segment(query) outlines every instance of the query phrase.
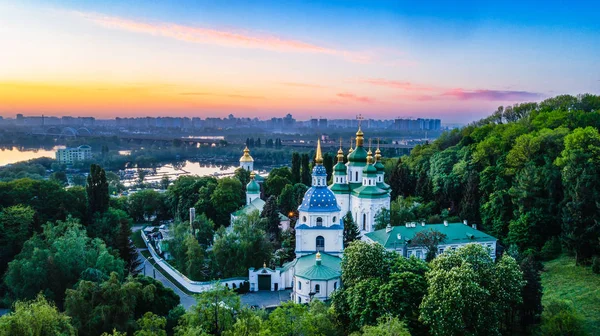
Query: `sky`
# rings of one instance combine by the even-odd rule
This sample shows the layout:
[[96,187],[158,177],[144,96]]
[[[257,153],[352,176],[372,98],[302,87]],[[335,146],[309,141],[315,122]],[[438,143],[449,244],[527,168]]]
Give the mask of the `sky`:
[[489,115],[499,106],[540,100],[561,94],[600,93],[600,21],[596,16],[600,9],[599,1],[351,1],[234,1],[96,0],[12,1],[0,0],[0,116],[13,117],[17,114],[94,116],[100,118],[151,116],[223,117],[231,113],[239,117],[269,118],[290,113],[299,120],[312,117],[353,118],[359,113],[368,118],[439,118],[448,123],[466,123]]

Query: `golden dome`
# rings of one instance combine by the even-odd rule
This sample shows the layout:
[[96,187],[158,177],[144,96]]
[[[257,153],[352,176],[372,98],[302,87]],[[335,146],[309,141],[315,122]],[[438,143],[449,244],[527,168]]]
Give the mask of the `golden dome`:
[[343,162],[344,160],[344,154],[342,148],[340,147],[337,153],[338,162]]
[[319,251],[318,251],[316,255],[316,260],[321,260],[321,255]]
[[249,153],[250,151],[247,146],[246,146],[244,150],[244,154],[243,155],[240,159],[239,161],[242,162],[252,162],[254,161],[252,157],[251,157]]
[[367,153],[367,164],[372,164],[373,162],[373,154],[370,148]]
[[356,146],[358,147],[363,147],[364,135],[362,131],[360,125],[359,128],[356,134]]

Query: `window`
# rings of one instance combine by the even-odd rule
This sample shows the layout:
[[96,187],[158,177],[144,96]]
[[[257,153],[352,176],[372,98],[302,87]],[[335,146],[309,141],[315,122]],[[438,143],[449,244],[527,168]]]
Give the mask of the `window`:
[[321,217],[317,217],[316,222],[316,226],[322,226],[323,224],[323,219]]
[[355,172],[355,179],[357,183],[358,181],[358,172]]
[[333,287],[335,291],[337,288],[337,282],[334,282],[334,287]]
[[336,219],[337,219],[335,215],[332,220],[332,223],[335,224],[336,223]]
[[366,229],[366,214],[363,214],[363,231],[367,230]]
[[298,297],[298,303],[301,303],[301,297]]
[[319,236],[317,237],[316,238],[316,250],[319,251],[324,251],[324,245],[325,247],[324,238],[325,237]]
[[301,290],[302,289],[301,282],[302,281],[298,281],[298,290]]
[[315,286],[315,293],[320,293],[320,286],[321,285],[317,284]]
[[422,259],[422,253],[419,249],[417,252],[416,250],[416,256],[418,259]]
[[306,221],[306,216],[303,216],[302,218],[302,222],[305,223]]

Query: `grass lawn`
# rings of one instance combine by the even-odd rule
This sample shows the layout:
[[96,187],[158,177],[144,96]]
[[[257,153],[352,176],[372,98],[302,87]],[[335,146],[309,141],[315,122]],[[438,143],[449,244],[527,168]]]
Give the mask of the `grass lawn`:
[[546,271],[542,273],[542,281],[544,290],[543,301],[544,304],[552,299],[570,300],[575,308],[584,318],[584,327],[588,334],[593,335],[600,335],[600,275],[593,274],[590,267],[583,267],[575,266],[574,258],[566,256],[562,256],[557,259],[544,263]]
[[134,243],[136,247],[141,249],[146,248],[146,246],[141,236],[140,230],[136,232],[133,232],[130,237]]

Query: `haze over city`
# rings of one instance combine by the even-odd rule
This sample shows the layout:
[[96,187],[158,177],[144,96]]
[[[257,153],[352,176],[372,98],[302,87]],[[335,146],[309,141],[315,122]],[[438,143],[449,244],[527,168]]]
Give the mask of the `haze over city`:
[[422,4],[400,1],[374,3],[353,1],[318,3],[268,1],[259,3],[191,1],[175,5],[168,1],[103,1],[87,2],[54,0],[50,1],[0,1],[0,38],[2,45],[0,56],[0,116],[13,117],[19,113],[30,115],[82,115],[103,118],[149,116],[225,117],[232,112],[237,116],[269,118],[291,113],[300,120],[312,117],[352,118],[359,112],[374,118],[440,118],[447,122],[468,122],[487,116],[499,106],[528,101],[539,101],[559,94],[598,93],[600,89],[600,25],[594,16],[600,5],[589,2],[583,11],[580,5],[555,1],[509,1],[484,4],[477,2],[448,3],[435,1]]

